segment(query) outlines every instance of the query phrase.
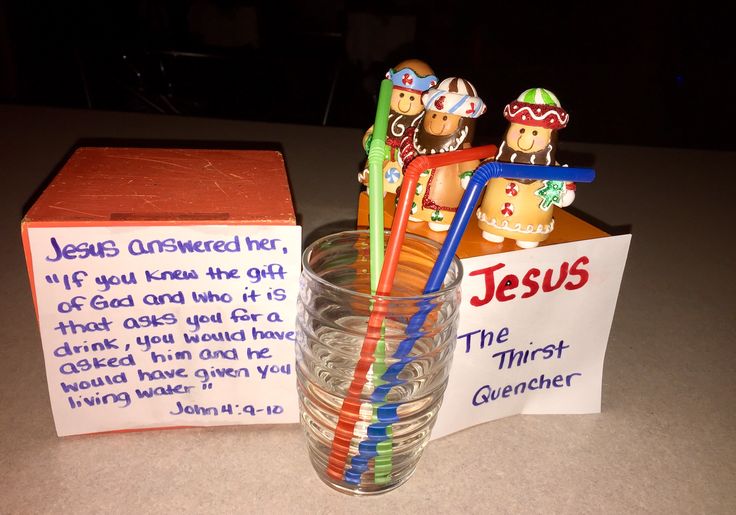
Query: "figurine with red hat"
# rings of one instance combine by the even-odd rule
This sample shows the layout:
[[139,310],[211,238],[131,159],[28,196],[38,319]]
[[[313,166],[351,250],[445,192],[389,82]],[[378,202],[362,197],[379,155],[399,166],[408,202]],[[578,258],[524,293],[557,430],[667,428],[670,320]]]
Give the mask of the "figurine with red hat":
[[[425,92],[422,99],[425,109],[421,124],[415,129],[410,129],[402,141],[400,156],[404,167],[416,156],[447,152],[470,147],[473,139],[476,118],[482,115],[487,109],[471,82],[461,78],[452,77],[442,81],[438,86]],[[448,230],[464,192],[465,187],[474,170],[480,164],[477,160],[424,170],[421,174],[414,194],[410,220],[414,222],[427,222],[430,229],[439,232]]]
[[[383,166],[383,184],[384,192],[395,193],[402,181],[401,167],[398,162],[398,152],[401,139],[409,128],[416,127],[420,121],[424,108],[421,100],[423,92],[435,86],[438,80],[433,71],[426,62],[416,59],[404,60],[386,73],[386,78],[393,82],[386,142],[386,149]],[[363,184],[368,185],[368,165],[366,161],[364,169],[358,176],[358,180]],[[363,139],[364,148],[368,150],[373,130],[372,125],[366,132]]]
[[[497,178],[489,181],[480,207],[477,212],[479,226],[485,239],[500,244],[506,237],[515,240],[518,247],[531,249],[548,238],[554,228],[553,205],[564,207],[571,204],[575,195],[575,184],[570,182]],[[557,131],[567,125],[569,117],[552,91],[541,88],[533,88],[525,91],[514,101],[504,108],[504,117],[510,122],[495,160],[515,163],[552,166],[556,165]]]

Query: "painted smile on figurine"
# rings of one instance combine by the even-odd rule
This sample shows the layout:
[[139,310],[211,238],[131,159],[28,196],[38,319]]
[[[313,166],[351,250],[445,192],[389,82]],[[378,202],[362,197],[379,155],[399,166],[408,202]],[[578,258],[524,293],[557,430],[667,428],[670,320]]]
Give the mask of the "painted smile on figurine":
[[454,133],[457,129],[459,124],[460,118],[459,116],[447,114],[439,115],[436,113],[432,113],[431,116],[425,116],[424,121],[424,126],[427,132],[435,136],[445,136]]
[[527,153],[533,153],[541,151],[550,143],[551,135],[551,130],[539,127],[537,128],[530,128],[513,122],[509,128],[509,135],[508,139],[510,148]]
[[[396,110],[404,114],[417,114],[423,111],[423,107],[419,101],[419,96],[412,95],[402,92],[398,92],[398,99],[395,100]],[[397,94],[396,90],[393,94]]]
[[441,114],[433,113],[424,117],[424,127],[427,131],[429,133],[434,136],[446,136],[456,131],[458,126],[460,123],[460,117],[450,114]]

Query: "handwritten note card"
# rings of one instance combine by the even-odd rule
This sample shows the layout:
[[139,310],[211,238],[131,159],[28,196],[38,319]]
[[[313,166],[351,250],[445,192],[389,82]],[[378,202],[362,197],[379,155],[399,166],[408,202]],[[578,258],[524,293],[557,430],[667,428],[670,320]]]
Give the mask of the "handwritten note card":
[[535,249],[463,259],[465,273],[462,284],[462,301],[458,335],[448,387],[432,437],[437,438],[488,421],[515,414],[578,414],[600,412],[603,361],[631,236],[625,235],[543,247]]
[[268,423],[293,423],[298,421],[293,350],[301,235],[299,226],[179,226],[31,227],[28,231],[36,299],[50,395],[57,432],[60,436],[114,430],[175,426]]

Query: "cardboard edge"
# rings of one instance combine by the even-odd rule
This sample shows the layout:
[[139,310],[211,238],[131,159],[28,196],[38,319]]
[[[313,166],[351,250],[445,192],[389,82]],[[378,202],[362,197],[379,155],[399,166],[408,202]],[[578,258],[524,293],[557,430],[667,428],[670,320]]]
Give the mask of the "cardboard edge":
[[30,222],[24,218],[21,221],[21,235],[24,252],[24,256],[26,261],[26,269],[28,274],[37,325],[40,321],[39,314],[34,275],[33,268],[33,262],[28,232]]

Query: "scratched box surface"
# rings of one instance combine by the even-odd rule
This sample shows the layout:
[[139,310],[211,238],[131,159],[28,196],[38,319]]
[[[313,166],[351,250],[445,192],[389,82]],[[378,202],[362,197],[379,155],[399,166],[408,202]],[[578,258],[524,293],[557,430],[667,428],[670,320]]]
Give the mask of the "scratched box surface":
[[21,226],[28,269],[40,329],[54,420],[59,435],[161,427],[262,423],[291,423],[298,420],[293,372],[293,328],[301,246],[301,228],[297,226],[282,156],[275,151],[260,151],[85,147],[75,151],[23,218]]
[[[476,424],[515,414],[545,414],[594,413],[600,411],[603,362],[631,235],[612,236],[563,210],[555,208],[555,230],[538,248],[522,250],[511,240],[493,244],[484,239],[474,217],[470,221],[457,252],[464,269],[458,333],[449,382],[433,436],[440,437]],[[429,230],[425,224],[409,222],[407,230],[442,243],[446,234]],[[358,213],[358,227],[368,227],[368,197],[361,192]],[[384,224],[390,229],[394,208],[394,195],[388,193],[384,200]]]
[[295,225],[295,217],[282,155],[274,151],[205,150],[136,148],[102,148],[82,147],[75,152],[28,212],[24,220],[25,224],[50,223],[83,224],[153,222],[181,223],[194,221],[283,225]]

